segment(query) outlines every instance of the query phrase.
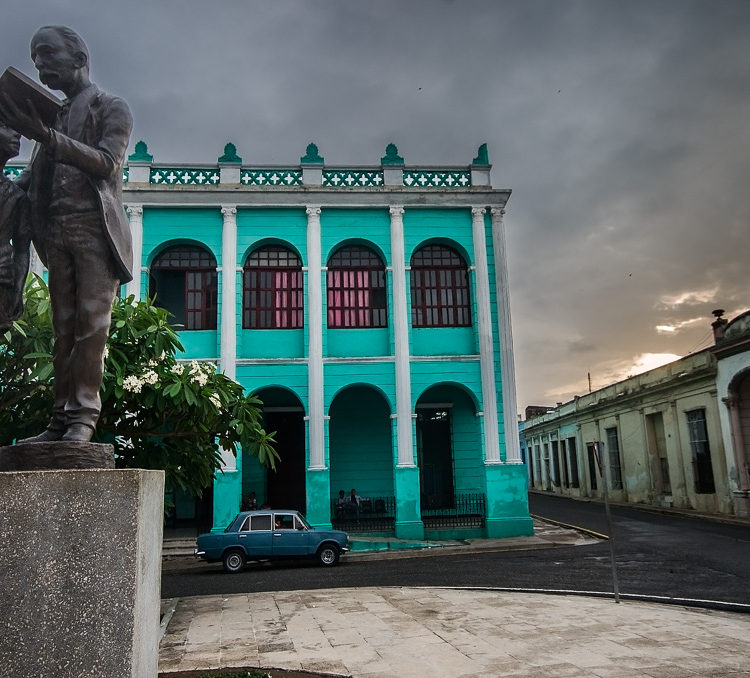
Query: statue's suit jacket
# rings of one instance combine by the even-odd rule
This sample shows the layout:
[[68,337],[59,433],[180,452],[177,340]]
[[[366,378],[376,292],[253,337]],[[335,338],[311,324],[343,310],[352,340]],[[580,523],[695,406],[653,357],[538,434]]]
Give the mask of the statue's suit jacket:
[[102,92],[93,85],[80,95],[89,99],[85,119],[78,121],[70,121],[68,135],[54,130],[54,151],[48,152],[39,143],[35,147],[30,164],[17,181],[27,191],[31,206],[32,237],[36,249],[43,263],[47,265],[45,233],[47,226],[54,163],[70,164],[85,173],[96,194],[105,236],[111,248],[116,271],[122,284],[132,280],[132,238],[122,199],[122,173],[132,125],[132,117],[125,100]]

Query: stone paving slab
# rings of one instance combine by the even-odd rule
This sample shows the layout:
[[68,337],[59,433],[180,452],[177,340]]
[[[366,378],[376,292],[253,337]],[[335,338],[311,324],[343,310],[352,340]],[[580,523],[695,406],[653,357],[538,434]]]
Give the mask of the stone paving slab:
[[617,604],[608,599],[456,589],[394,587],[261,593],[179,598],[160,646],[160,672],[253,666],[317,671],[363,678],[486,677],[522,677],[583,676],[597,678],[657,678],[715,676],[750,676],[750,615],[628,601]]

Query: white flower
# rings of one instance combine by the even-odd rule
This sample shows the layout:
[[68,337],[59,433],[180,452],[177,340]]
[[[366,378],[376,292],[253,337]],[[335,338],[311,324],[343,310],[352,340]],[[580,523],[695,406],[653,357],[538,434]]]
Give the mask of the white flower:
[[123,388],[128,391],[135,393],[140,393],[143,385],[143,383],[140,378],[134,375],[130,375],[123,380]]
[[209,399],[216,408],[217,410],[221,410],[222,404],[221,400],[218,395],[219,394],[213,393],[209,395]]
[[202,372],[197,374],[193,373],[193,377],[192,381],[201,387],[205,386],[208,380],[208,376]]
[[152,385],[156,384],[160,380],[156,372],[152,370],[148,370],[142,377],[142,381],[147,384]]
[[105,345],[103,355],[105,359],[109,357],[109,347]]
[[176,363],[175,365],[170,368],[171,373],[175,374],[176,375],[181,375],[184,373],[185,369],[185,365],[181,363]]

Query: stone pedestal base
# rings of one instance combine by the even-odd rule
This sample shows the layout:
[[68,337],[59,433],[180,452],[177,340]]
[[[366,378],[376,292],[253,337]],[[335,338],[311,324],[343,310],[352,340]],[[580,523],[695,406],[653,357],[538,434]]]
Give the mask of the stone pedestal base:
[[52,442],[20,443],[10,446],[0,447],[0,471],[24,471],[37,470],[115,468],[113,445],[87,442],[71,441],[54,441]]
[[151,678],[157,676],[164,476],[162,471],[132,470],[81,470],[0,472],[0,597],[2,613],[0,620],[0,673],[7,678],[46,676],[60,678]]

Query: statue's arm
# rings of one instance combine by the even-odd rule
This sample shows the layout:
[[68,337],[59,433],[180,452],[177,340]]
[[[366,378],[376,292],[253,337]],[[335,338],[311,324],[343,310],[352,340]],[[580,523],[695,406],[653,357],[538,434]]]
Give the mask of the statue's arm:
[[99,140],[95,147],[75,140],[55,130],[51,130],[51,144],[54,157],[56,161],[74,166],[96,179],[107,179],[120,170],[123,165],[132,127],[132,117],[128,106],[122,99],[114,98],[105,105],[101,115],[100,126],[101,132]]

